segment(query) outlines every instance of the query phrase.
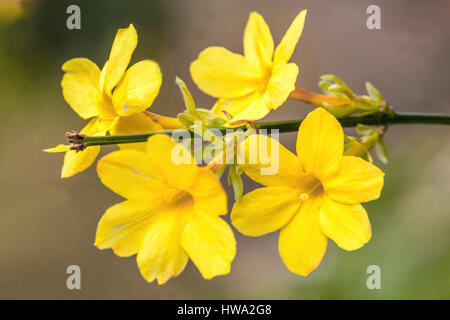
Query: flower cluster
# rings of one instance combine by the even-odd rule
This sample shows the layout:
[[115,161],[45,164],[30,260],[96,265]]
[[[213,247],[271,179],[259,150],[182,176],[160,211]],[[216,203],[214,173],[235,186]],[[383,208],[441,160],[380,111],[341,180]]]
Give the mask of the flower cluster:
[[[383,185],[383,173],[369,161],[368,151],[380,140],[379,130],[366,126],[358,127],[366,135],[360,138],[347,137],[335,116],[378,112],[384,101],[374,86],[368,86],[370,97],[354,95],[342,80],[332,75],[323,76],[320,85],[325,94],[313,95],[296,86],[298,66],[289,61],[303,30],[306,14],[306,9],[297,15],[276,48],[269,28],[261,15],[251,12],[244,34],[244,55],[239,55],[221,47],[207,47],[189,67],[193,81],[201,90],[218,99],[211,110],[196,108],[193,97],[182,80],[177,78],[187,109],[173,118],[146,112],[157,96],[163,80],[157,63],[150,60],[141,61],[128,68],[138,37],[133,25],[118,31],[108,59],[101,70],[90,60],[83,58],[70,59],[63,66],[64,76],[61,84],[65,100],[80,117],[90,120],[79,134],[71,134],[73,144],[44,150],[50,152],[66,152],[61,177],[66,178],[85,170],[96,160],[100,145],[87,146],[76,142],[86,137],[148,133],[159,133],[149,137],[146,143],[121,143],[118,150],[107,155],[98,161],[97,172],[102,183],[126,200],[109,208],[99,222],[94,244],[100,249],[112,249],[120,258],[136,254],[139,271],[147,281],[162,284],[181,273],[190,258],[205,279],[229,273],[236,251],[236,241],[231,227],[220,216],[227,214],[227,196],[218,178],[228,166],[228,180],[235,190],[235,201],[230,216],[232,225],[242,234],[255,237],[279,230],[279,250],[282,261],[291,272],[305,277],[318,267],[324,255],[329,237],[344,250],[357,250],[371,239],[371,228],[368,215],[360,203],[378,199]],[[305,118],[298,128],[296,156],[275,140],[254,129],[254,122],[283,105],[288,98],[296,99],[302,95],[318,107]],[[191,144],[195,139],[192,134],[207,142],[211,157],[206,166],[201,166],[196,156],[198,149]],[[242,173],[263,186],[243,195]],[[178,129],[189,136],[181,143],[166,135],[168,129]],[[237,128],[245,130],[228,132],[220,141],[214,131]],[[269,166],[277,170],[268,172]]]

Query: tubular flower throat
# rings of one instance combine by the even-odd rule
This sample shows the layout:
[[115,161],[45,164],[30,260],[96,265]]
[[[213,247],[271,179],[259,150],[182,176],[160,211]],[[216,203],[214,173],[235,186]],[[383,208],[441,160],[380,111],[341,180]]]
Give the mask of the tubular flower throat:
[[227,200],[225,192],[213,172],[193,164],[173,164],[172,157],[176,143],[165,135],[157,135],[149,138],[147,144],[147,152],[128,149],[114,152],[102,158],[98,163],[97,171],[102,183],[127,200],[109,208],[99,222],[96,235],[95,245],[100,249],[112,248],[118,256],[125,257],[137,254],[137,263],[143,277],[150,283],[156,279],[160,285],[183,272],[189,257],[199,270],[204,278],[209,279],[218,275],[228,274],[236,249],[236,242],[230,226],[218,216],[227,214]]
[[272,109],[276,109],[283,104],[294,89],[298,73],[298,68],[296,64],[288,62],[291,57],[302,32],[305,20],[306,9],[299,13],[290,26],[276,49],[269,28],[261,15],[255,12],[251,12],[244,34],[244,55],[236,54],[222,47],[209,47],[201,52],[196,60],[191,63],[190,70],[193,80],[202,91],[218,99],[213,108],[213,112],[224,118],[229,120],[228,125],[237,125],[247,121],[251,121],[260,119],[267,115]]
[[[127,29],[118,29],[109,57],[102,70],[93,62],[85,58],[74,58],[63,64],[62,69],[65,73],[61,83],[65,100],[78,115],[84,119],[92,118],[80,132],[88,136],[104,136],[108,131],[112,134],[128,134],[160,131],[164,129],[143,112],[151,105],[158,94],[162,80],[162,75],[156,62],[149,60],[143,60],[133,65],[127,70],[131,57],[137,45],[138,37],[134,27],[131,23]],[[44,150],[50,152],[57,152],[66,151],[61,177],[70,177],[88,168],[94,161],[100,150],[100,146],[92,146],[81,152],[69,151],[59,145],[57,148]],[[126,146],[130,148],[137,148],[139,143]]]
[[[322,108],[318,108],[307,116],[299,128],[296,147],[297,156],[279,144],[279,172],[274,175],[261,175],[260,169],[269,165],[259,161],[255,164],[245,164],[244,171],[251,179],[266,186],[255,190],[245,195],[234,205],[231,215],[232,224],[242,233],[249,236],[258,236],[281,229],[278,242],[281,259],[290,271],[299,275],[306,276],[318,267],[325,253],[329,237],[345,250],[354,250],[361,247],[371,239],[371,226],[366,212],[360,203],[378,199],[382,190],[384,173],[372,164],[358,157],[343,155],[344,143],[344,135],[342,127],[334,117]],[[268,136],[252,135],[240,147],[256,146]],[[260,151],[252,148],[251,153]]]

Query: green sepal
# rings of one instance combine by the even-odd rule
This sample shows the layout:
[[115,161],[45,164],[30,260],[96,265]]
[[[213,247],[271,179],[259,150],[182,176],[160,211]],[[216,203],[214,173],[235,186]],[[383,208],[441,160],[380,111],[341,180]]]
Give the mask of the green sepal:
[[179,113],[177,116],[177,118],[185,127],[190,128],[194,123],[194,117],[189,113]]
[[359,110],[365,111],[367,112],[372,111],[370,112],[375,112],[378,110],[379,104],[376,103],[371,97],[364,95],[360,96],[359,96],[355,99],[355,103],[357,104]]
[[[327,74],[320,76],[320,79],[335,82],[333,83],[339,84],[342,88],[346,89],[344,90],[349,94],[349,98],[350,97],[353,99],[355,95],[346,83],[340,78],[335,75],[331,74]],[[329,90],[331,91],[330,87]]]
[[229,185],[232,185],[234,191],[235,201],[238,201],[241,197],[243,193],[243,182],[241,177],[242,176],[237,173],[237,170],[236,165],[232,164],[233,165],[229,165],[229,169],[228,182]]
[[369,151],[373,149],[377,143],[379,138],[379,134],[377,130],[373,130],[372,132],[361,137],[360,138],[360,142],[364,144]]
[[375,130],[372,126],[367,125],[363,124],[357,124],[356,129],[356,131],[360,134],[368,134]]
[[202,108],[198,108],[196,109],[198,114],[204,117],[212,117],[210,118],[219,117],[210,110]]
[[335,96],[346,97],[352,99],[354,98],[354,94],[350,91],[338,84],[332,84],[328,87],[328,91]]
[[222,177],[223,173],[225,170],[227,166],[228,165],[223,165],[215,174],[219,180]]
[[378,106],[382,103],[383,99],[382,95],[381,94],[378,89],[375,88],[370,82],[366,82],[366,89],[370,97],[375,101]]
[[387,164],[389,161],[389,157],[386,145],[385,144],[382,136],[379,136],[378,141],[378,142],[375,147],[375,152],[377,156],[382,163]]
[[213,128],[219,128],[223,126],[223,125],[228,122],[224,119],[217,117],[218,118],[209,119],[207,120],[208,126],[208,127]]
[[358,138],[352,137],[348,137],[346,136],[344,147],[344,155],[347,156],[353,156],[360,157],[365,160],[370,162],[374,161],[370,155],[369,151],[366,146],[359,141],[358,142]]
[[201,119],[201,117],[197,111],[195,103],[193,98],[184,81],[177,77],[176,78],[176,83],[179,87],[183,96],[183,97],[187,111],[193,116],[195,121],[196,120]]
[[328,89],[331,85],[331,83],[327,81],[323,80],[320,80],[318,84],[319,87],[322,91],[323,92],[327,94],[330,94],[330,91]]

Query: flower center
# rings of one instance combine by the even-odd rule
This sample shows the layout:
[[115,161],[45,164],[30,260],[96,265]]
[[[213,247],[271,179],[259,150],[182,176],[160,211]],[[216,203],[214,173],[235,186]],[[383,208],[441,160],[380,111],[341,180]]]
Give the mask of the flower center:
[[112,100],[107,94],[103,93],[102,95],[102,99],[98,105],[98,109],[101,116],[101,117],[114,119],[117,115],[114,108]]
[[300,200],[303,202],[307,200],[308,200],[309,196],[308,193],[301,193],[300,196]]
[[301,192],[299,196],[300,200],[303,202],[309,199],[311,196],[316,195],[323,193],[323,188],[321,183],[319,179],[317,179],[314,175],[310,174],[306,174],[308,175],[303,176],[301,180],[300,181],[300,186]]
[[172,188],[166,191],[164,195],[164,200],[169,203],[177,205],[181,204],[184,205],[188,205],[193,203],[193,198],[191,194],[186,191]]
[[261,78],[263,79],[260,83],[259,90],[261,94],[264,94],[266,91],[269,84],[270,80],[272,76],[273,67],[271,66],[267,66],[263,68],[263,70]]

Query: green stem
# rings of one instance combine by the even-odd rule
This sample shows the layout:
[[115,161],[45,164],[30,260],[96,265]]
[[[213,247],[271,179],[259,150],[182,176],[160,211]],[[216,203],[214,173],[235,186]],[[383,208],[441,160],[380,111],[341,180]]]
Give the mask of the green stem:
[[[441,114],[417,113],[405,112],[400,113],[376,114],[357,117],[349,117],[337,118],[343,127],[353,127],[358,124],[373,125],[413,124],[439,124],[450,125],[450,115]],[[150,136],[158,134],[166,134],[171,135],[177,131],[188,132],[193,136],[193,133],[186,130],[170,130],[162,132],[147,133],[141,134],[120,135],[110,136],[88,136],[84,139],[76,142],[82,143],[86,143],[86,146],[118,144],[128,143],[145,142]],[[293,132],[297,131],[303,119],[299,120],[294,120],[270,122],[253,123],[253,126],[258,129],[278,129],[280,133],[287,132]],[[224,133],[228,128],[220,128],[219,130]],[[246,129],[246,127],[240,127],[234,129]]]

